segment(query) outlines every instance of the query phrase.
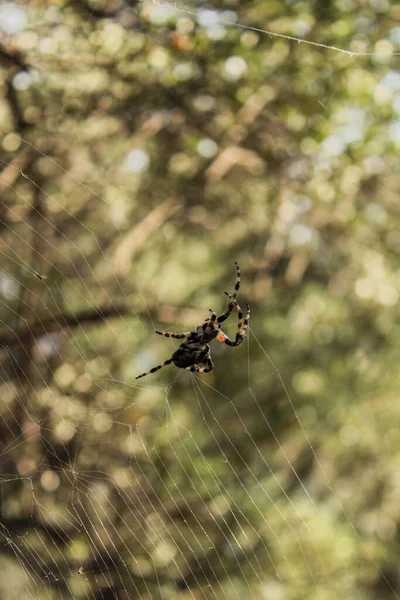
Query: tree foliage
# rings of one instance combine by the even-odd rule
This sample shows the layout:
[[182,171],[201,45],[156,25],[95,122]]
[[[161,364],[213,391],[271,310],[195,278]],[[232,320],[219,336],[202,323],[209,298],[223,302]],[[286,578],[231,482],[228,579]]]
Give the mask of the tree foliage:
[[[0,382],[1,564],[6,577],[0,583],[2,598],[14,597],[5,584],[10,573],[21,598],[236,598],[243,593],[256,598],[398,598],[397,531],[400,525],[398,471],[398,353],[400,133],[399,8],[385,0],[285,1],[186,3],[70,0],[36,1],[0,5],[0,93],[1,161]],[[170,357],[175,345],[152,334],[154,328],[187,331],[204,321],[209,307],[220,309],[235,277],[235,259],[243,271],[239,300],[252,304],[251,329],[247,349],[213,348],[215,372],[198,378],[170,367],[136,385],[134,376]],[[236,331],[231,317],[227,330]]]

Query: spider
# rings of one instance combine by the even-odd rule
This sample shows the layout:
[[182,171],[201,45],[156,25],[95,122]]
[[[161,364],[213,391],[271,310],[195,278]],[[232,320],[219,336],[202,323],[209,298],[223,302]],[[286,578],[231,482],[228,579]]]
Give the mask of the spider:
[[[233,347],[241,344],[246,334],[250,317],[250,307],[246,302],[247,313],[244,319],[242,311],[236,300],[236,297],[240,287],[240,269],[238,263],[235,262],[237,274],[234,289],[232,294],[225,292],[229,299],[229,304],[227,310],[222,314],[218,316],[213,309],[210,309],[211,317],[206,319],[202,325],[198,326],[196,330],[183,333],[172,333],[161,331],[156,331],[157,334],[170,338],[185,340],[173,354],[171,358],[148,371],[136,377],[138,379],[147,375],[153,373],[166,366],[173,363],[179,368],[183,368],[192,372],[204,373],[211,372],[214,367],[211,357],[209,343],[215,339],[219,342]],[[221,323],[229,317],[234,308],[238,311],[238,324],[235,339],[231,340],[221,329]]]

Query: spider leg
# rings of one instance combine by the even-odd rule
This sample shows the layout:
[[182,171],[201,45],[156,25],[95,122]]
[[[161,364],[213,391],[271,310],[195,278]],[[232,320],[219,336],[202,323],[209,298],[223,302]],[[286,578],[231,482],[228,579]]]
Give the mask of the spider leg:
[[214,369],[214,365],[212,361],[211,356],[209,355],[206,360],[206,366],[204,367],[200,367],[196,364],[190,367],[186,367],[186,370],[193,372],[205,373],[210,372]]
[[240,268],[237,262],[235,261],[236,268],[237,272],[237,275],[234,290],[232,296],[233,299],[235,299],[239,290],[240,286],[240,277],[241,273],[240,272]]
[[235,304],[236,297],[240,288],[240,268],[237,262],[235,261],[236,268],[237,272],[236,280],[234,288],[233,293],[231,294],[224,292],[230,299],[230,301],[227,310],[222,315],[218,316],[214,319],[217,323],[221,323],[227,319],[231,313]]
[[241,309],[235,299],[234,304],[238,313],[238,325],[236,333],[235,340],[232,340],[221,331],[219,333],[216,338],[217,341],[224,343],[230,346],[237,346],[241,344],[246,334],[250,317],[250,307],[246,302],[247,312],[246,316],[243,320],[243,314]]
[[181,339],[190,337],[190,336],[193,332],[178,333],[174,333],[159,331],[154,331],[158,334],[169,338]]
[[157,366],[146,372],[134,378],[137,379],[138,379],[147,375],[153,373],[162,368],[172,363],[173,361],[173,359],[171,358]]
[[207,319],[206,318],[206,322],[211,321],[211,323],[214,323],[217,319],[218,318],[216,313],[213,309],[209,309],[209,310],[212,314],[211,318]]
[[[235,305],[235,303],[231,301],[230,302],[226,311],[226,312],[221,315],[217,316],[215,320],[216,322],[217,323],[221,323],[227,319],[231,313]],[[232,295],[227,292],[224,292],[228,297],[232,299],[233,297]]]

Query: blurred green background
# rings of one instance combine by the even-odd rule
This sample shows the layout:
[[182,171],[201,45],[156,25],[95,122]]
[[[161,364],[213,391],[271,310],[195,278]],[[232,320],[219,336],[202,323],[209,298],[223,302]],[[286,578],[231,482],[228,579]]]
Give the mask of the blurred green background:
[[[182,600],[251,598],[265,600],[400,599],[399,542],[400,533],[399,270],[400,238],[400,7],[387,0],[278,0],[158,3],[123,0],[0,1],[0,479],[0,599]],[[169,358],[179,342],[155,336],[154,330],[187,331],[204,322],[210,307],[221,313],[235,280],[235,259],[242,268],[241,304],[251,303],[250,334],[238,349],[213,343],[214,372],[195,376],[173,366],[135,382],[135,376]],[[223,329],[233,338],[237,319],[233,315]]]

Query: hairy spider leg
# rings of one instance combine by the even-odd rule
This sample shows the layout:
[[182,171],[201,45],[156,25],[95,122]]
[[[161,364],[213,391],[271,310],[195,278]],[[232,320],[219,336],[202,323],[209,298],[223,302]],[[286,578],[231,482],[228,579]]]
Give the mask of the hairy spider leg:
[[232,295],[232,299],[235,300],[240,287],[240,277],[241,273],[240,272],[240,268],[237,262],[235,261],[236,268],[237,272],[237,275],[234,290]]
[[210,372],[214,369],[214,365],[213,363],[210,355],[207,356],[206,362],[207,366],[203,367],[199,367],[199,366],[195,364],[195,365],[188,367],[186,367],[186,370],[193,372],[204,373]]
[[[230,346],[237,346],[241,344],[246,334],[250,317],[250,307],[246,302],[247,312],[246,316],[243,321],[243,314],[241,309],[235,299],[234,304],[238,313],[238,325],[236,333],[235,340],[231,340],[226,334],[221,331],[217,334],[216,340],[222,343],[224,343]],[[227,294],[231,299],[231,301],[233,297],[231,295]]]
[[206,321],[211,321],[211,323],[214,323],[217,319],[218,318],[216,313],[213,309],[209,309],[209,310],[212,314],[212,315],[210,319],[206,319]]
[[236,280],[234,288],[233,293],[231,294],[224,292],[230,299],[230,301],[227,309],[224,313],[219,316],[216,315],[214,311],[210,309],[210,312],[212,312],[212,316],[211,319],[206,319],[206,321],[216,322],[217,324],[221,323],[227,319],[231,313],[235,304],[235,300],[238,292],[240,288],[240,280],[241,282],[240,273],[240,268],[237,262],[235,261],[236,268],[237,272]]
[[[232,311],[234,306],[235,306],[234,302],[230,302],[226,311],[226,312],[221,315],[215,317],[217,318],[213,320],[218,324],[221,323],[227,319],[230,315]],[[226,292],[224,293],[230,297],[232,297],[231,295]]]
[[190,336],[193,332],[178,333],[174,333],[159,331],[154,331],[158,334],[169,338],[181,339],[190,337]]
[[205,324],[212,322],[210,323],[215,323],[217,319],[218,318],[216,313],[213,309],[209,309],[209,313],[210,311],[212,314],[211,318],[209,318],[205,319],[204,325]]
[[173,361],[172,357],[171,359],[169,359],[159,365],[144,373],[134,378],[137,379],[138,379],[145,376],[149,374],[151,374],[168,365],[172,363]]

